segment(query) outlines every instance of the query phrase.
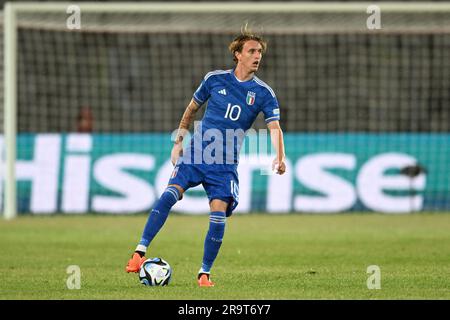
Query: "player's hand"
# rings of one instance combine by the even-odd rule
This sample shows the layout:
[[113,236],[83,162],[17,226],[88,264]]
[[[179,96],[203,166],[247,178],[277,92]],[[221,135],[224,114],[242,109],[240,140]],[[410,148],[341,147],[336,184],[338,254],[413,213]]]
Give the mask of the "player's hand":
[[285,159],[283,158],[280,162],[277,157],[273,161],[272,166],[272,170],[277,174],[281,175],[285,173],[286,169]]
[[171,161],[174,166],[175,166],[179,158],[179,157],[183,155],[183,147],[181,142],[177,142],[179,143],[175,143],[172,149],[171,154]]

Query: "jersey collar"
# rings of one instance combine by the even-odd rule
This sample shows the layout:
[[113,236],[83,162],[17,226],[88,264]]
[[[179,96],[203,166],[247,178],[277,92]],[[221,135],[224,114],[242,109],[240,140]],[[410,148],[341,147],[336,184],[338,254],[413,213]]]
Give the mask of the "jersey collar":
[[235,68],[233,68],[231,73],[232,77],[235,81],[236,82],[242,84],[248,84],[254,81],[255,77],[255,75],[250,79],[246,81],[242,81],[237,78],[235,74]]

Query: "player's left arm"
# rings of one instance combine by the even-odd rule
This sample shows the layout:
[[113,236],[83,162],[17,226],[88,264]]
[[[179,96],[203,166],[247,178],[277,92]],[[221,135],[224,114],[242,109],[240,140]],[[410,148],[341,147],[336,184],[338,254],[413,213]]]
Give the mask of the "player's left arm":
[[277,155],[272,164],[272,170],[276,170],[276,173],[281,175],[285,173],[286,169],[285,158],[285,153],[283,133],[278,120],[275,120],[268,123],[267,122],[267,126],[270,132],[271,140],[272,144],[276,151]]

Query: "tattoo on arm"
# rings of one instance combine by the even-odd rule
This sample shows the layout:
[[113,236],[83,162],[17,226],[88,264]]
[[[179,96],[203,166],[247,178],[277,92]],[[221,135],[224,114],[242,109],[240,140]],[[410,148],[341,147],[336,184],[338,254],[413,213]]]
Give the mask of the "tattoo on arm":
[[175,141],[175,143],[182,142],[184,137],[186,133],[189,129],[192,122],[197,111],[198,111],[199,107],[194,101],[191,101],[189,105],[187,107],[183,115],[179,125],[177,137]]

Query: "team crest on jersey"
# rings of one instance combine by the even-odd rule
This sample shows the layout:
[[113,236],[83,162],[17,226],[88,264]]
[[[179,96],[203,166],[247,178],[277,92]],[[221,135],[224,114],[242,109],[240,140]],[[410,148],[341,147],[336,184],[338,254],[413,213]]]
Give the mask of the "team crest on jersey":
[[246,99],[247,105],[253,105],[255,101],[256,93],[249,91],[248,91]]

